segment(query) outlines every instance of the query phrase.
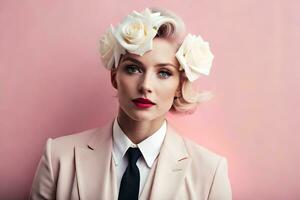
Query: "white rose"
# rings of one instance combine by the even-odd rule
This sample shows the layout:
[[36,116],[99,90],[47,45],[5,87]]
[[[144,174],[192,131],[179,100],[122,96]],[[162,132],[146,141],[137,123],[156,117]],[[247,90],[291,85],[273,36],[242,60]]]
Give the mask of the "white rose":
[[130,15],[126,17],[120,25],[116,29],[114,34],[120,45],[129,52],[135,54],[142,56],[146,52],[152,49],[153,43],[153,39],[157,32],[156,27],[154,27],[151,19],[152,15],[150,10],[145,10],[144,13],[139,13],[135,11]]
[[181,65],[181,69],[184,69],[185,72],[187,77],[191,82],[197,79],[201,74],[208,75],[209,75],[210,69],[212,65],[212,62],[214,57],[210,50],[208,41],[206,42],[199,36],[188,34],[185,38],[181,46],[177,52],[176,53],[176,57]]
[[115,67],[117,67],[121,54],[125,54],[125,50],[120,47],[113,34],[114,30],[113,26],[111,26],[106,32],[100,40],[100,48],[101,58],[106,68],[110,70],[113,66],[114,63],[115,65]]
[[152,50],[154,37],[156,36],[158,27],[165,23],[171,23],[176,27],[177,23],[173,19],[163,16],[162,17],[158,11],[153,13],[147,8],[141,13],[134,11],[121,22],[115,30],[112,25],[106,32],[100,41],[100,51],[102,60],[106,68],[110,70],[113,66],[114,63],[117,69],[118,64],[121,54],[125,54],[127,50],[127,52],[143,56],[147,51]]

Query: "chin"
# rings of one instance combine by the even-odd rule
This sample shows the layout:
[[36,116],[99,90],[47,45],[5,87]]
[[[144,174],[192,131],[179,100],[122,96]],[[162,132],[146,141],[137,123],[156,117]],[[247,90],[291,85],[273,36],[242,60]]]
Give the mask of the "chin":
[[134,111],[130,110],[131,111],[125,112],[127,116],[133,120],[138,121],[151,121],[160,117],[162,116],[157,114],[158,113],[154,113],[151,111],[135,110]]
[[130,118],[136,121],[148,121],[152,120],[156,118],[157,117],[152,115],[152,114],[147,113],[143,113],[139,112],[141,113],[130,113],[129,116]]
[[168,110],[163,112],[162,110],[152,109],[151,108],[148,110],[139,110],[133,107],[123,107],[122,110],[123,114],[127,115],[126,116],[132,120],[137,121],[150,121],[163,117],[165,117],[168,111]]

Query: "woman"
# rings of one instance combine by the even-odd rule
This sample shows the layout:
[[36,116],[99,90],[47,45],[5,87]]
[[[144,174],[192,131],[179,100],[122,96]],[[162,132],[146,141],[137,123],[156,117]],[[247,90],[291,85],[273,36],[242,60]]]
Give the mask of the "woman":
[[98,199],[126,199],[130,200],[139,199],[152,199],[156,200],[168,199],[227,200],[231,199],[231,189],[227,173],[227,163],[226,159],[179,135],[166,121],[166,115],[169,111],[181,113],[192,113],[199,102],[207,99],[210,95],[196,92],[191,88],[191,83],[203,74],[208,75],[212,63],[213,57],[209,49],[208,43],[203,41],[201,37],[189,34],[183,39],[184,26],[181,20],[173,14],[147,9],[140,13],[135,11],[129,15],[115,28],[111,27],[104,35],[100,42],[100,50],[103,62],[106,68],[111,70],[111,83],[116,90],[119,103],[119,109],[117,117],[110,123],[102,127],[55,139],[48,139],[44,154],[41,159],[33,182],[30,199],[85,199],[89,200]]

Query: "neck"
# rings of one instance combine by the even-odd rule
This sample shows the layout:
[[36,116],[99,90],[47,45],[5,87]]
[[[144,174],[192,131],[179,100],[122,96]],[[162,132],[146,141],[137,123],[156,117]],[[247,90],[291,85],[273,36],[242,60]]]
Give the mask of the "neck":
[[131,118],[121,109],[119,107],[118,121],[119,125],[122,130],[126,135],[133,143],[137,144],[144,140],[150,136],[158,130],[162,125],[165,119],[165,116],[163,116],[156,118],[152,120],[146,120],[138,121]]

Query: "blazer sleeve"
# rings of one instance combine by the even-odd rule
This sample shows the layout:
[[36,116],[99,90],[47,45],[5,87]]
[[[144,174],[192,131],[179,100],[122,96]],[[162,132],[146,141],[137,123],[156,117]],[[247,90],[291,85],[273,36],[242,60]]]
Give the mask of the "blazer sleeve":
[[228,172],[227,161],[225,158],[221,158],[217,167],[213,180],[212,186],[211,186],[208,198],[208,200],[232,200],[232,195],[230,182],[228,176]]
[[30,194],[29,198],[30,200],[51,199],[55,199],[55,186],[53,173],[51,159],[51,146],[52,140],[50,137],[47,141],[45,149],[43,154],[39,162],[37,170],[35,174]]

